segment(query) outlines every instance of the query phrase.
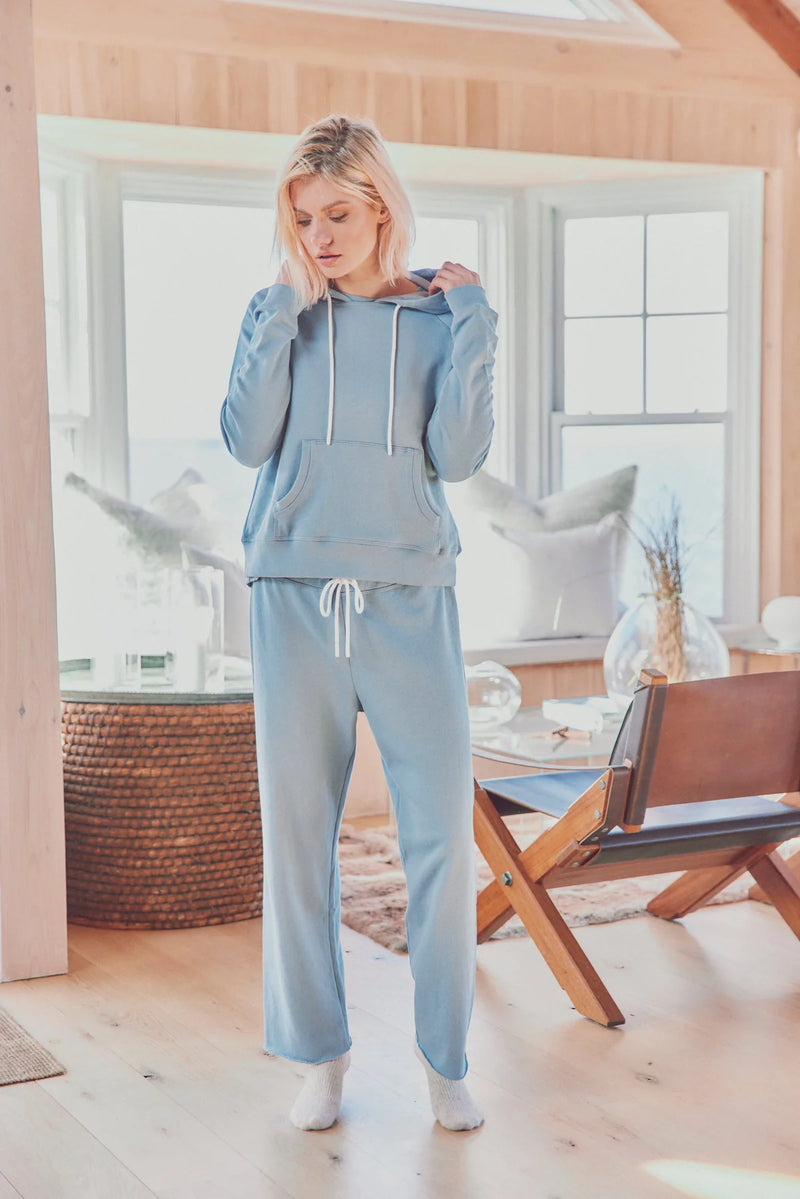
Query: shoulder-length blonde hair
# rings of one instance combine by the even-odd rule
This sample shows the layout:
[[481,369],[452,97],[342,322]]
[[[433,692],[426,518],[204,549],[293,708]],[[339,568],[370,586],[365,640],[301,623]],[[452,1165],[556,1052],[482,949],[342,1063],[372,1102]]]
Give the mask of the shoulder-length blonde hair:
[[296,182],[319,176],[376,208],[386,207],[389,218],[378,226],[378,256],[381,273],[392,284],[404,270],[414,235],[414,223],[409,200],[390,161],[386,147],[376,126],[366,119],[331,115],[305,128],[278,177],[276,200],[275,250],[287,262],[293,287],[306,308],[321,299],[327,291],[328,281],[303,246],[298,234],[290,187]]

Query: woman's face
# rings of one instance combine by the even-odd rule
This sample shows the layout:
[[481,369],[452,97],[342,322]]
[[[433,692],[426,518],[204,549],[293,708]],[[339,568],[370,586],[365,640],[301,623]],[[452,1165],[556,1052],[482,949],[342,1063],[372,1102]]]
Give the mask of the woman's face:
[[365,282],[379,275],[377,244],[378,227],[388,219],[389,213],[385,208],[376,209],[360,198],[341,190],[323,178],[316,176],[306,181],[293,184],[290,191],[299,239],[326,279],[343,284]]

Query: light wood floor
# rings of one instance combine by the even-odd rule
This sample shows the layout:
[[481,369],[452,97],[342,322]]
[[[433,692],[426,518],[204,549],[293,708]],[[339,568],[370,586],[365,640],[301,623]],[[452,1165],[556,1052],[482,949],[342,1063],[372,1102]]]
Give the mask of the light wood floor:
[[471,1134],[447,1133],[432,1121],[422,1069],[412,1054],[411,985],[408,961],[343,928],[353,1051],[340,1124],[325,1133],[299,1133],[285,1117],[301,1078],[301,1068],[261,1052],[260,920],[206,929],[142,933],[70,928],[70,974],[0,986],[0,1004],[45,1044],[68,1069],[63,1077],[0,1088],[0,1199],[249,1199],[293,1196],[297,1199],[495,1199],[644,1199],[695,1194],[717,1199],[786,1199],[800,1194],[800,945],[769,907],[746,901],[697,913],[674,925],[648,917],[580,930],[578,935],[628,1018],[623,1030],[603,1029],[576,1015],[528,940],[496,941],[480,947],[477,995],[470,1040],[470,1083],[487,1116],[484,1127]]

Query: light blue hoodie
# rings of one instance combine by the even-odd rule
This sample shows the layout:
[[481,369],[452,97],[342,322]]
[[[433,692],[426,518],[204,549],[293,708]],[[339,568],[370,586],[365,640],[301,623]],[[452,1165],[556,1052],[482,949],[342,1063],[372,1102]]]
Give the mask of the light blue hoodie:
[[427,286],[435,271],[427,269],[409,274],[420,290],[412,294],[371,299],[330,289],[326,297],[302,311],[292,287],[278,283],[254,294],[243,320],[221,416],[222,436],[229,451],[244,465],[260,468],[242,536],[248,581],[258,577],[352,577],[392,583],[454,585],[456,556],[461,548],[456,526],[445,500],[442,482],[467,479],[485,460],[492,438],[492,377],[497,319],[481,286],[468,284],[428,295]]

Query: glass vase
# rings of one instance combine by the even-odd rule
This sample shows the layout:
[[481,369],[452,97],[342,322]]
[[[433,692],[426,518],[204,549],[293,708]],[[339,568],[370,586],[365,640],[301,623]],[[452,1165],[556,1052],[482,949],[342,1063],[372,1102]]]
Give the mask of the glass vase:
[[465,668],[470,727],[484,731],[499,727],[512,719],[521,706],[521,686],[516,676],[501,664],[488,660]]
[[728,648],[714,625],[705,615],[681,598],[659,600],[648,594],[626,610],[610,636],[603,659],[604,676],[607,692],[623,711],[627,707],[637,685],[641,669],[652,668],[666,674],[670,682],[676,682],[726,676],[731,672]]

